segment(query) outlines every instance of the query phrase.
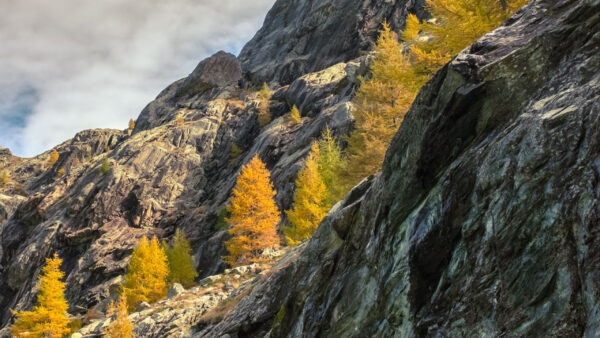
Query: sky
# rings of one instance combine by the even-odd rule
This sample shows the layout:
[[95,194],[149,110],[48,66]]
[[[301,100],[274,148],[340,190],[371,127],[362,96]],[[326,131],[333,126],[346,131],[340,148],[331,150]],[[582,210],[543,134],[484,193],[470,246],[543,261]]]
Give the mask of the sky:
[[10,148],[14,155],[29,157],[39,154],[73,137],[78,131],[94,128],[110,128],[125,129],[130,118],[136,118],[147,103],[154,99],[166,86],[190,73],[201,60],[222,49],[237,55],[243,46],[261,26],[267,12],[276,0],[68,0],[0,0],[0,69],[0,146]]

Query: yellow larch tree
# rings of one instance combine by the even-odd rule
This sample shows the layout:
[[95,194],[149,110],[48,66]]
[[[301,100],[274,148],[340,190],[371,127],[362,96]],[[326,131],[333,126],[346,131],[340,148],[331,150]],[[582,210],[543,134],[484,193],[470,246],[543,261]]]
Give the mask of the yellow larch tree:
[[105,332],[106,336],[110,338],[128,338],[133,337],[132,330],[133,332],[133,325],[128,316],[127,302],[127,298],[125,294],[122,294],[119,299],[116,305],[111,301],[108,307],[107,313],[107,317],[115,317],[111,322]]
[[171,247],[165,247],[165,251],[167,256],[169,271],[168,281],[172,284],[175,283],[179,283],[186,288],[191,287],[195,285],[194,279],[198,276],[198,274],[194,267],[194,263],[191,254],[191,249],[189,241],[186,238],[183,232],[177,229]]
[[270,172],[256,154],[249,163],[243,167],[239,175],[227,210],[231,215],[224,220],[231,225],[229,232],[233,237],[224,243],[230,255],[222,257],[230,266],[242,265],[253,262],[257,262],[261,260],[259,256],[262,250],[269,247],[277,246],[280,242],[276,227],[280,220],[280,212],[275,203],[274,197],[276,193],[270,180]]
[[8,172],[5,170],[4,169],[0,175],[0,187],[4,187],[5,186],[9,183],[9,179]]
[[131,259],[128,266],[128,271],[124,279],[123,292],[127,299],[128,309],[132,312],[140,302],[145,302],[152,303],[166,296],[167,290],[167,279],[169,272],[167,257],[158,240],[154,237],[149,241],[144,237],[140,242],[138,246],[133,252]]
[[296,190],[294,194],[294,202],[291,210],[286,211],[290,225],[283,228],[286,240],[290,246],[295,246],[312,236],[321,221],[326,214],[328,209],[323,204],[326,197],[326,187],[319,173],[319,160],[320,154],[318,142],[314,142],[312,146],[303,168],[299,172],[296,182]]
[[337,202],[344,198],[347,192],[343,185],[340,182],[341,179],[339,175],[345,168],[346,162],[342,155],[342,149],[338,140],[332,133],[329,127],[327,127],[323,132],[319,141],[319,148],[318,171],[321,178],[326,188],[326,197],[323,201],[323,206],[328,210]]
[[67,314],[68,306],[64,296],[65,283],[60,280],[64,277],[64,273],[60,269],[62,261],[56,253],[52,258],[46,258],[46,264],[42,270],[42,274],[39,278],[40,282],[40,290],[37,296],[37,304],[32,311],[15,312],[16,319],[15,323],[11,328],[12,335],[19,337],[61,337],[69,332],[69,319]]
[[131,119],[130,118],[128,125],[128,129],[131,131],[133,131],[135,127],[135,120]]
[[49,167],[51,167],[57,162],[59,158],[59,153],[55,150],[57,149],[53,149],[47,162]]
[[259,101],[258,114],[258,121],[261,128],[265,126],[271,122],[271,113],[269,107],[270,99],[272,94],[271,91],[266,83],[263,83],[263,87],[258,94]]
[[290,121],[294,124],[298,124],[302,122],[302,119],[299,111],[296,105],[293,105],[292,109],[291,109],[289,117]]
[[423,75],[428,78],[455,55],[485,34],[496,28],[513,14],[519,8],[526,4],[530,0],[427,0],[427,10],[435,20],[421,21],[414,15],[409,15],[404,33],[402,35],[403,40],[412,44],[410,50],[415,72]]
[[346,151],[348,164],[344,173],[340,175],[343,179],[343,185],[347,191],[365,177],[374,174],[380,170],[388,145],[415,97],[417,91],[421,84],[415,84],[410,71],[411,64],[405,57],[401,46],[398,42],[396,36],[387,23],[383,23],[383,27],[375,47],[375,55],[371,65],[371,77],[362,79],[360,87],[353,101],[356,108],[354,112],[355,120],[354,129],[347,138],[348,146]]

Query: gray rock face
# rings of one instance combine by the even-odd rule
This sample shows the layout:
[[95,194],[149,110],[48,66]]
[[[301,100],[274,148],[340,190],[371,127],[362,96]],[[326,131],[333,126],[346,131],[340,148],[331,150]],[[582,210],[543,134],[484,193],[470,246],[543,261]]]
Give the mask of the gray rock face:
[[278,0],[267,15],[263,26],[249,43],[244,47],[239,56],[248,86],[258,86],[265,82],[271,83],[275,86],[289,84],[301,75],[322,70],[335,64],[353,59],[359,56],[360,51],[370,50],[383,21],[387,20],[396,31],[403,28],[408,13],[414,13],[421,17],[426,17],[423,10],[424,0],[367,0],[363,1],[345,0]]
[[[296,175],[311,144],[327,125],[338,135],[346,133],[352,125],[350,96],[356,83],[347,67],[334,67],[326,72],[307,75],[305,82],[287,96],[288,87],[276,88],[281,95],[272,99],[274,121],[262,129],[257,124],[257,95],[236,86],[240,75],[239,63],[230,55],[219,53],[202,63],[190,76],[171,85],[141,113],[133,133],[117,130],[85,130],[58,147],[59,159],[52,167],[47,165],[50,151],[31,159],[20,159],[8,154],[1,155],[0,171],[7,169],[14,180],[9,187],[0,189],[0,286],[0,328],[10,323],[12,316],[8,309],[29,309],[35,300],[37,276],[46,258],[56,252],[64,259],[63,268],[66,275],[66,295],[72,315],[80,315],[91,309],[103,312],[109,300],[118,291],[132,251],[143,236],[168,240],[179,227],[190,239],[201,278],[223,271],[226,267],[221,258],[225,253],[223,243],[228,233],[215,231],[217,216],[225,206],[240,168],[257,153],[267,164],[277,193],[276,202],[282,210],[290,208]],[[293,125],[281,116],[303,97],[317,97],[301,124]],[[230,149],[234,142],[244,151],[238,158],[231,158]],[[212,84],[209,89],[195,87],[191,90],[185,85],[195,81]],[[105,157],[110,165],[108,172],[101,174],[100,167]],[[183,123],[176,122],[179,116],[183,118]]]
[[[463,336],[558,337],[595,336],[598,332],[600,293],[599,221],[600,217],[600,44],[598,37],[600,2],[593,0],[534,0],[501,27],[477,41],[441,70],[422,90],[388,150],[382,173],[370,181],[365,181],[333,208],[295,262],[254,290],[224,321],[203,331],[201,336],[249,336],[269,333],[268,337],[459,337]],[[261,309],[252,316],[240,317],[249,309]]]

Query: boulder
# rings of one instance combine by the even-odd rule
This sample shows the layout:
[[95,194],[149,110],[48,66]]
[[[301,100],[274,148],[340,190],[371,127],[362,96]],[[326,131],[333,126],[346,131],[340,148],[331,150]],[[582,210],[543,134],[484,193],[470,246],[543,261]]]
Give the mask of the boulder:
[[182,285],[178,283],[175,283],[168,289],[167,294],[167,299],[171,299],[185,292],[185,290],[183,286]]

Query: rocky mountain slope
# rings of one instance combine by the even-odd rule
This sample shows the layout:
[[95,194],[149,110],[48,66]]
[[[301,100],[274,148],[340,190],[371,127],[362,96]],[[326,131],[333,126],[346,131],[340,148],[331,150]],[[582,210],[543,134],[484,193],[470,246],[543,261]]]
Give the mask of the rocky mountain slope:
[[[288,34],[285,40],[295,39],[304,41],[304,45],[289,51],[289,44],[269,46],[276,58],[265,58],[264,65],[283,67],[298,55],[312,55],[315,49],[329,49],[330,59],[286,73],[283,88],[270,78],[274,92],[270,108],[274,121],[262,128],[257,123],[259,104],[254,83],[246,80],[262,78],[259,53],[264,49],[262,33],[247,45],[239,58],[222,51],[201,62],[189,76],[172,84],[142,111],[133,130],[87,130],[54,148],[60,155],[56,163],[49,165],[50,151],[30,159],[14,157],[7,148],[0,151],[0,170],[10,172],[10,182],[0,190],[0,329],[12,321],[10,310],[30,309],[37,291],[36,280],[45,259],[55,252],[64,258],[63,269],[66,273],[67,297],[72,315],[80,315],[91,311],[102,311],[120,284],[131,252],[143,236],[155,236],[166,240],[180,227],[191,241],[200,278],[224,271],[222,258],[227,232],[217,230],[215,226],[241,166],[256,153],[267,163],[277,192],[276,200],[282,210],[290,207],[296,174],[310,145],[327,125],[338,135],[346,134],[352,126],[351,97],[360,76],[366,72],[366,57],[357,57],[359,48],[366,48],[384,19],[401,26],[409,10],[422,14],[422,9],[411,1],[372,1],[348,8],[349,1],[332,2],[324,7],[315,1],[295,1],[293,6],[287,6],[289,1],[279,0],[266,19],[262,32],[274,30]],[[354,34],[352,29],[360,22],[360,45],[345,46],[343,51],[324,38],[319,19],[329,22],[327,30],[342,28],[340,37]],[[300,108],[304,119],[301,124],[293,125],[283,117],[295,103]],[[244,151],[240,157],[232,158],[229,151],[234,143]],[[298,10],[306,10],[313,19],[302,20],[296,15]],[[110,169],[104,174],[100,168],[106,160]],[[281,15],[293,19],[291,23],[281,20]]]
[[[363,181],[332,209],[311,240],[286,254],[280,261],[236,290],[220,291],[204,285],[144,311],[132,315],[139,336],[249,337],[254,336],[286,337],[537,336],[575,337],[600,335],[599,243],[600,173],[600,3],[596,0],[534,0],[506,23],[458,55],[423,88],[389,148],[381,174]],[[0,191],[0,325],[10,323],[8,308],[29,308],[36,292],[35,278],[45,257],[56,251],[65,259],[68,297],[73,315],[103,307],[120,282],[133,247],[142,236],[169,237],[179,227],[191,238],[201,278],[224,271],[222,242],[227,234],[214,228],[241,165],[257,152],[268,164],[277,192],[277,202],[283,210],[290,205],[295,175],[310,143],[327,124],[339,135],[349,131],[352,121],[350,100],[359,75],[365,74],[367,57],[358,57],[358,50],[368,45],[383,18],[401,27],[407,11],[423,16],[421,1],[278,1],[267,17],[264,27],[237,58],[222,52],[202,62],[191,75],[166,88],[141,114],[133,131],[87,130],[56,148],[61,158],[50,168],[45,167],[49,152],[32,159],[15,158],[6,150],[0,151],[0,170],[9,169],[13,181]],[[251,89],[262,80],[277,86],[271,107],[275,120],[261,130],[256,119],[259,100]],[[283,116],[294,103],[302,110],[303,123],[292,126]],[[232,308],[213,321],[205,319],[224,297]],[[245,151],[239,158],[231,158],[229,150],[233,141]],[[112,166],[105,175],[98,170],[105,156]],[[327,43],[337,34],[352,47]],[[93,324],[80,332],[93,335]]]
[[336,205],[295,262],[258,287],[218,324],[199,327],[196,336],[343,337],[594,337],[600,334],[600,256],[598,252],[600,205],[600,2],[593,0],[534,0],[496,31],[487,35],[454,58],[422,90],[388,150],[382,173],[356,187],[343,202]]

